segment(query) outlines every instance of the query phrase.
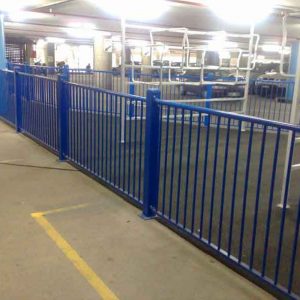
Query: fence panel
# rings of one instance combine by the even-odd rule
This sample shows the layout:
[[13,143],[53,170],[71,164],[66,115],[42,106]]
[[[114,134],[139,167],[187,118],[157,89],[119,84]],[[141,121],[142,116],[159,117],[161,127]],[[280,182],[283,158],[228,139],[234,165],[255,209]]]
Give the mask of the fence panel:
[[[247,114],[250,115],[255,116],[266,119],[289,123],[290,121],[291,106],[293,98],[293,93],[295,82],[291,80],[269,80],[257,79],[256,81],[252,81],[250,85],[248,102],[247,109]],[[299,115],[297,118],[299,122]]]
[[[283,209],[276,207],[280,200],[284,169],[284,162],[287,140],[287,132],[292,132],[294,146],[296,134],[300,134],[300,128],[286,124],[221,112],[158,100],[161,116],[160,134],[161,138],[160,149],[160,182],[157,212],[159,216],[174,226],[213,249],[220,255],[235,263],[274,287],[290,295],[300,295],[300,251],[297,240],[299,233],[299,197],[300,191],[298,187],[299,174],[288,172],[287,184],[294,188],[286,191]],[[290,162],[300,160],[298,153],[293,156],[293,148],[290,153]],[[248,131],[242,131],[243,122],[247,123]],[[292,208],[287,210],[286,206],[288,197]],[[206,126],[202,123],[203,118],[207,118]],[[262,129],[257,129],[258,124]]]
[[68,139],[69,143],[68,149],[67,158],[94,175],[100,178],[125,194],[140,204],[143,198],[144,141],[145,116],[144,105],[145,99],[128,95],[120,94],[76,84],[70,83],[65,83],[65,87],[69,105],[68,123],[69,127]]
[[15,81],[14,72],[1,70],[0,73],[1,94],[0,107],[0,116],[13,125],[15,124],[15,116],[16,112],[15,99]]
[[57,81],[46,77],[39,76],[22,73],[18,73],[17,87],[20,92],[20,99],[22,118],[22,122],[20,126],[22,131],[30,135],[47,146],[56,151],[58,151],[59,146],[58,143],[58,110],[57,87]]

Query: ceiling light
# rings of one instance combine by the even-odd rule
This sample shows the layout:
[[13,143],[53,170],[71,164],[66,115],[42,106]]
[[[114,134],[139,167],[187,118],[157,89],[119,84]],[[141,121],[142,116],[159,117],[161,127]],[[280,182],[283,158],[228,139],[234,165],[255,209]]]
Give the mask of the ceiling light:
[[36,5],[38,1],[36,0],[25,0],[27,1],[21,0],[0,0],[0,5],[2,13],[3,12],[11,12],[18,11],[24,8],[29,6]]
[[154,19],[157,18],[167,11],[169,7],[166,1],[160,0],[125,0],[104,0],[100,1],[96,0],[89,0],[96,5],[101,9],[112,15],[117,15],[115,16],[123,17],[130,20],[141,20],[141,21]]
[[14,11],[9,13],[8,14],[8,18],[13,22],[19,22],[23,21],[27,19],[43,19],[49,16],[46,14],[34,12],[24,11]]
[[217,16],[223,19],[228,22],[239,24],[251,24],[256,23],[266,18],[272,11],[276,4],[274,0],[250,0],[246,1],[238,0],[206,0],[206,3]]

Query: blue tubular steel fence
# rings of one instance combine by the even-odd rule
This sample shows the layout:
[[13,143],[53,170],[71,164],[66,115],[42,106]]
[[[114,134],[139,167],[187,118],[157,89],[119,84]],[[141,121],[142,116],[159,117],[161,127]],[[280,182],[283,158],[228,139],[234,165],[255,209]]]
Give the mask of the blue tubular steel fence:
[[[150,218],[156,216],[163,222],[218,258],[278,295],[296,299],[300,298],[300,248],[299,244],[300,206],[297,188],[288,190],[291,185],[296,186],[298,178],[290,173],[293,161],[298,161],[295,139],[300,135],[300,127],[278,122],[199,107],[159,99],[159,90],[149,90],[146,98],[106,90],[68,82],[59,75],[57,80],[30,74],[5,72],[1,71],[1,91],[4,96],[0,100],[1,116],[8,121],[10,117],[2,107],[6,107],[11,98],[3,79],[15,84],[15,121],[17,131],[25,133],[59,154],[60,159],[66,159],[91,175],[99,179],[143,209],[143,217]],[[292,146],[289,153],[289,165],[283,210],[275,207],[280,198],[287,138],[288,132],[292,132]],[[293,209],[287,210],[287,198]],[[245,122],[247,131],[242,132]]]
[[59,120],[58,113],[57,85],[57,81],[50,78],[22,73],[16,73],[16,79],[17,95],[16,99],[17,107],[17,130],[24,132],[55,151],[58,151],[59,147],[58,136],[59,138],[58,129],[58,124]]
[[[244,85],[212,85],[209,99],[213,101],[201,102],[197,100],[206,98],[207,90],[206,86],[199,86],[191,85],[200,80],[199,75],[183,74],[175,73],[171,75],[171,80],[178,83],[175,85],[161,85],[161,98],[179,101],[181,104],[188,100],[190,101],[186,104],[204,107],[208,106],[213,109],[232,112],[242,112],[243,108],[243,101],[238,100],[244,97]],[[285,122],[290,122],[291,104],[294,86],[294,81],[283,79],[263,79],[259,78],[250,82],[248,103],[245,114],[276,121]],[[121,74],[118,68],[111,71],[72,68],[67,70],[71,82],[92,87],[110,90],[114,92],[121,92]],[[135,80],[141,83],[133,83],[132,80],[131,68],[126,68],[125,84],[126,88],[126,93],[133,94],[137,96],[146,97],[147,89],[159,87],[160,74],[156,71],[148,74],[141,73],[141,70],[135,70]],[[8,68],[12,70],[54,78],[66,71],[64,67],[35,66],[23,64],[13,64],[9,63]],[[215,76],[214,74],[207,74],[206,80],[230,81],[234,81],[234,77]],[[162,81],[166,83],[170,81],[167,73],[163,73]],[[214,101],[215,98],[231,98],[231,100],[219,101]]]
[[1,117],[12,125],[16,124],[15,123],[16,106],[15,105],[15,81],[14,72],[10,71],[6,71],[0,70],[0,74],[1,94],[0,111],[0,115]]
[[290,121],[291,108],[293,96],[293,93],[295,82],[291,80],[272,80],[258,79],[255,81],[251,81],[250,87],[248,104],[247,109],[247,114],[250,115],[266,119],[289,123]]
[[[284,161],[287,139],[287,132],[293,132],[293,145],[295,144],[295,136],[300,134],[300,128],[293,125],[218,111],[160,100],[155,100],[158,112],[166,111],[166,118],[160,118],[156,125],[160,130],[160,174],[157,211],[158,216],[166,223],[192,239],[210,249],[218,257],[244,270],[258,282],[263,283],[289,297],[296,298],[300,296],[300,248],[298,244],[299,226],[299,218],[297,208],[300,204],[297,189],[286,190],[285,198],[293,199],[293,209],[287,212],[286,201],[283,210],[276,207],[276,203],[280,198]],[[242,132],[242,122],[247,123],[248,131]],[[293,160],[293,147],[289,154],[291,165]],[[207,124],[202,126],[203,115],[208,119]],[[287,186],[292,179],[288,175]],[[209,121],[215,119],[214,125]]]
[[[72,83],[64,83],[68,105],[68,152],[65,157],[80,167],[109,184],[139,204],[143,202],[143,187],[144,151],[145,120],[144,116],[146,112],[144,108],[145,98],[137,97],[125,94],[115,93],[106,90],[89,87]],[[132,106],[135,110],[132,112]]]

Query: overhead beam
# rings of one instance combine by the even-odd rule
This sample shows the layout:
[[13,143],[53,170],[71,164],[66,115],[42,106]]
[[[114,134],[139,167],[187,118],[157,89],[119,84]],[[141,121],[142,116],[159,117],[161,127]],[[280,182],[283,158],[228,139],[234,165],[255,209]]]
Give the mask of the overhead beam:
[[48,8],[52,8],[52,7],[67,3],[74,1],[75,0],[61,0],[51,1],[52,0],[48,1],[47,2],[32,8],[32,11],[35,11],[41,9]]

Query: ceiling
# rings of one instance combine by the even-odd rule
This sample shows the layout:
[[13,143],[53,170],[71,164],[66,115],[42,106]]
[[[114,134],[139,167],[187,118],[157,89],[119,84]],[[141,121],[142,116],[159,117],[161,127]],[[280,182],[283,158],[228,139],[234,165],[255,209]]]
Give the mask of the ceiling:
[[[89,23],[94,24],[97,30],[102,31],[109,32],[113,34],[120,34],[120,20],[116,17],[110,15],[96,7],[90,2],[86,0],[37,0],[35,4],[27,7],[25,12],[23,13],[26,19],[22,21],[12,21],[8,15],[5,16],[5,33],[8,38],[23,39],[31,39],[36,40],[42,37],[62,37],[76,41],[65,32],[72,22]],[[219,30],[238,33],[249,33],[249,26],[239,26],[227,23],[218,18],[205,6],[204,1],[198,0],[169,0],[168,3],[170,7],[166,13],[150,22],[144,23],[141,22],[138,24],[168,27],[184,27],[195,30]],[[291,11],[300,9],[300,0],[280,0],[272,15],[262,22],[256,25],[255,32],[259,33],[265,41],[275,41],[279,42],[281,39],[281,10],[287,10]],[[299,16],[290,17],[288,21],[288,35],[290,39],[300,39],[300,13]],[[145,31],[128,29],[128,36],[134,38],[147,38],[149,34]],[[84,36],[76,40],[78,42],[93,42],[90,38]],[[163,38],[167,40],[173,40],[174,36],[168,35]]]

